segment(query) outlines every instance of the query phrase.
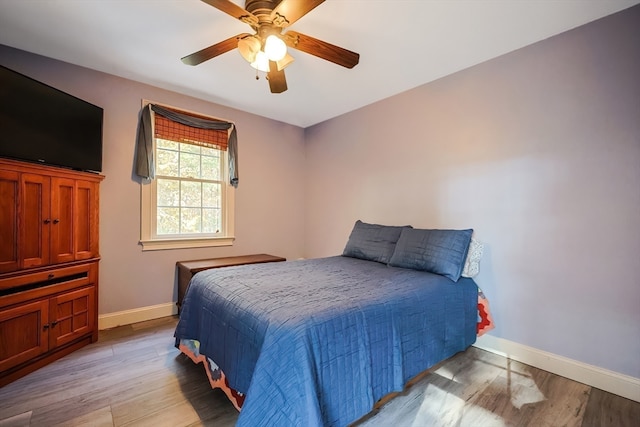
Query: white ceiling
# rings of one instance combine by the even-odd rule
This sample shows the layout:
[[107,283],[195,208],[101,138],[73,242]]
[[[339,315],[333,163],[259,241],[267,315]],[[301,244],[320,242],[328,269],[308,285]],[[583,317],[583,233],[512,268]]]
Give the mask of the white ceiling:
[[[312,125],[439,78],[634,5],[640,0],[328,0],[292,25],[290,29],[360,53],[360,64],[350,70],[298,51],[290,51],[297,60],[285,70],[289,90],[281,94],[271,94],[263,75],[257,82],[255,70],[234,50],[194,67],[183,64],[179,58],[242,32],[252,32],[249,26],[198,0],[0,0],[0,43],[9,46],[130,79],[150,84],[302,127]],[[243,0],[233,1],[244,7]]]

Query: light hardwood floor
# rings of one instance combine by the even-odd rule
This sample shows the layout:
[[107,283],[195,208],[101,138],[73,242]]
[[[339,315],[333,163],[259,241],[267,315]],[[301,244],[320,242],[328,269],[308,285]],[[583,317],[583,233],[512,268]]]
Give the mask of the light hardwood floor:
[[[202,366],[194,364],[174,348],[172,337],[177,318],[170,317],[101,331],[99,342],[86,347],[0,389],[0,427],[13,426],[208,426],[225,427],[234,425],[239,415],[221,391],[210,389]],[[357,427],[488,426],[610,426],[615,427],[640,426],[640,404],[472,347],[465,352],[457,355],[422,377],[404,392],[358,422]]]

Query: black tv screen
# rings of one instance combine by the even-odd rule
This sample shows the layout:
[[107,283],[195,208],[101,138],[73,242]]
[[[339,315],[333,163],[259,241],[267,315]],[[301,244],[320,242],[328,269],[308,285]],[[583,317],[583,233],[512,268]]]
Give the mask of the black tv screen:
[[103,109],[85,101],[2,66],[0,66],[0,157],[10,158],[85,171],[102,172],[102,137]]

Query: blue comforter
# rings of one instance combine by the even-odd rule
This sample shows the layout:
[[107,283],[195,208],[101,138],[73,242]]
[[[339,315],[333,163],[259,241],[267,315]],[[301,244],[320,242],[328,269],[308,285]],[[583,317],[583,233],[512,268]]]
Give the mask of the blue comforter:
[[392,391],[401,391],[408,380],[428,368],[473,344],[476,336],[478,290],[473,280],[462,278],[456,283],[442,276],[413,270],[389,267],[379,263],[340,256],[326,258],[213,269],[198,273],[193,278],[185,298],[175,338],[200,340],[200,352],[215,361],[226,375],[231,387],[247,395],[238,420],[237,426],[345,426],[371,411],[375,402]]

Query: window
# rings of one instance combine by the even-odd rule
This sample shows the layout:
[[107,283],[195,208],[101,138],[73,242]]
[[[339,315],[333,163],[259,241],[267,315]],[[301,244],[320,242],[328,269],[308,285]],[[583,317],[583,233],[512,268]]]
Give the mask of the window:
[[145,250],[231,245],[233,241],[233,228],[234,188],[228,184],[228,157],[226,142],[229,134],[227,130],[194,129],[174,122],[155,113],[154,124],[153,153],[155,164],[155,179],[142,182],[142,223],[141,242]]

